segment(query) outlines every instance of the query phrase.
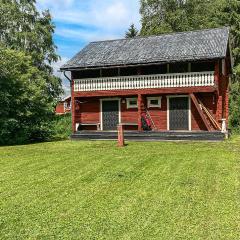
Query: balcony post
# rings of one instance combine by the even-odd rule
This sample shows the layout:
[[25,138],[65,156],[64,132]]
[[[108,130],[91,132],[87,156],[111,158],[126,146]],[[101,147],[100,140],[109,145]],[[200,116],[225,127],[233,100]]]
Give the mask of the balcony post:
[[72,98],[71,96],[72,105],[71,103],[72,107],[72,132],[74,133],[76,132],[76,128],[75,115],[76,108],[75,105],[75,97],[74,93],[75,95],[74,88],[74,81],[72,78],[71,85],[71,94]]
[[142,113],[142,109],[144,104],[143,102],[143,98],[141,94],[138,94],[138,131],[142,131],[142,125],[141,121]]

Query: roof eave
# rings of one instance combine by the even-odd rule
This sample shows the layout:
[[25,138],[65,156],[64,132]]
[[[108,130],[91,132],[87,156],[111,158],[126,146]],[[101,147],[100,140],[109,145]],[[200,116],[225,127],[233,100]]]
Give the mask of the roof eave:
[[133,63],[114,65],[103,65],[89,66],[83,67],[79,66],[65,67],[60,68],[60,71],[67,71],[84,70],[88,70],[101,69],[116,68],[129,67],[144,66],[151,65],[164,64],[181,62],[185,62],[194,61],[192,62],[201,61],[205,61],[216,60],[225,58],[225,56],[219,56],[217,57],[213,57],[194,59],[188,59],[176,60],[160,61],[156,61],[144,63]]

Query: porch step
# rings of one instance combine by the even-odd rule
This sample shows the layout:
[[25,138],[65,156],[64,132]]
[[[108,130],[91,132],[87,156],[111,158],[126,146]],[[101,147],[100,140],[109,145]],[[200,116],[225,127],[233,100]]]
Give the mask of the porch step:
[[[178,140],[195,141],[222,141],[225,139],[225,135],[219,131],[211,132],[198,131],[194,132],[173,132],[175,131],[161,132],[156,131],[148,132],[128,131],[124,131],[124,136],[126,140],[139,141],[169,141],[173,140],[180,141]],[[103,131],[82,131],[80,132],[76,132],[75,134],[71,135],[71,139],[74,140],[117,140],[118,136],[116,130],[115,132]]]

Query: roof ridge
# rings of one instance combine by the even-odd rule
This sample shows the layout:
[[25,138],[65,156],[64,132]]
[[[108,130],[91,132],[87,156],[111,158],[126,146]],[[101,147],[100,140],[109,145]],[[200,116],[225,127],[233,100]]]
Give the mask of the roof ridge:
[[221,26],[223,27],[210,28],[187,31],[176,32],[164,33],[157,35],[141,36],[137,36],[133,38],[124,38],[105,40],[93,41],[88,44],[94,43],[107,42],[122,41],[130,41],[134,39],[145,39],[153,37],[164,36],[168,36],[182,34],[186,34],[196,32],[217,30],[224,29],[228,29],[229,31],[230,27],[228,26]]
[[[120,62],[124,64],[137,63],[141,60],[148,62],[150,62],[158,56],[162,56],[157,61],[169,61],[171,60],[180,61],[188,56],[192,56],[192,60],[195,60],[204,55],[206,59],[211,59],[216,57],[221,58],[225,56],[228,47],[227,45],[229,38],[230,28],[226,26],[221,27],[188,31],[189,32],[179,32],[157,35],[138,37],[134,39],[120,39],[92,42],[86,46],[64,65],[64,68],[68,68],[74,65],[79,68],[83,67],[87,64],[93,66],[93,67],[99,65],[104,66],[110,63],[113,65]],[[187,42],[185,38],[189,38]],[[135,54],[132,54],[133,50]]]

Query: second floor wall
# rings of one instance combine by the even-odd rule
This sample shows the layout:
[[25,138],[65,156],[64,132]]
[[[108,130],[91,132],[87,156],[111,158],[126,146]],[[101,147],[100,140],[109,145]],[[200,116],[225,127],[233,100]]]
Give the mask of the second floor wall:
[[221,82],[222,76],[227,76],[229,72],[228,62],[224,60],[218,60],[216,61],[188,62],[181,63],[161,64],[157,64],[138,66],[119,67],[95,69],[80,70],[72,72],[72,78],[74,81],[74,91],[78,92],[116,90],[123,90],[155,88],[171,88],[188,87],[209,86],[217,88]]

